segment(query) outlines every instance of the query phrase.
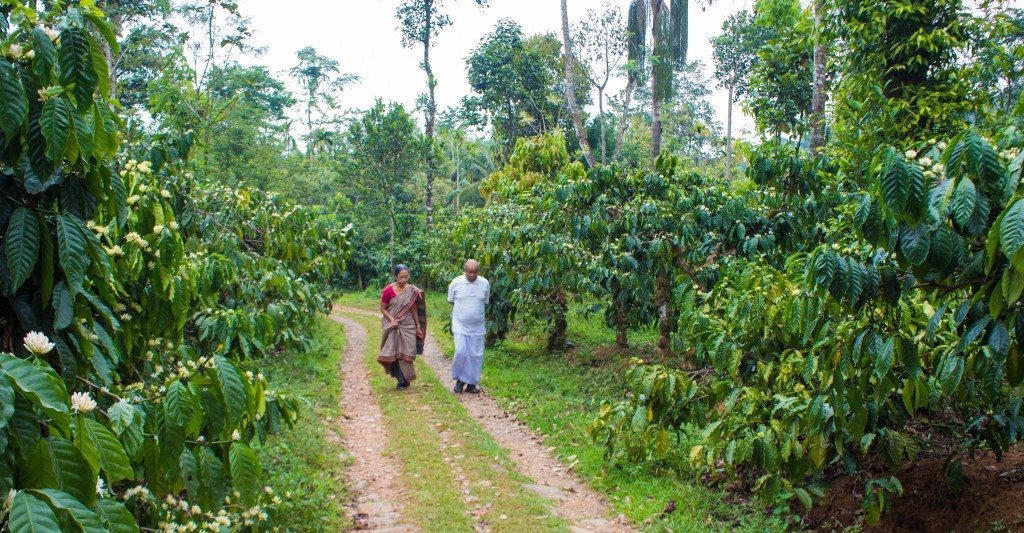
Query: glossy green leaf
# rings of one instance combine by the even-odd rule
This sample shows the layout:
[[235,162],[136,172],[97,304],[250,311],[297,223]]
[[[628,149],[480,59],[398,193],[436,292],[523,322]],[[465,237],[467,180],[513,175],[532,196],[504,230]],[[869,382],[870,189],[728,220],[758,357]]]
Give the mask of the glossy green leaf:
[[32,32],[32,40],[34,55],[32,70],[42,85],[49,85],[52,78],[52,72],[57,63],[57,50],[53,42],[48,35],[44,32],[42,28],[35,28]]
[[75,98],[79,110],[91,106],[98,82],[98,78],[93,65],[92,51],[89,34],[80,29],[69,27],[61,31],[59,53],[60,75],[61,83],[67,87],[71,87],[71,93]]
[[79,422],[78,429],[78,437],[96,451],[98,462],[97,467],[105,474],[104,478],[110,483],[115,483],[123,479],[130,479],[135,476],[121,444],[110,430],[95,420],[85,418],[83,423]]
[[79,228],[81,224],[77,219],[70,215],[60,215],[57,220],[58,247],[59,261],[64,273],[69,292],[73,295],[77,294],[83,288],[87,265],[86,242]]
[[97,513],[111,533],[139,533],[140,529],[131,513],[126,509],[122,503],[110,498],[102,498],[97,502],[96,509]]
[[61,530],[56,516],[47,504],[25,491],[20,491],[13,497],[8,517],[8,529],[13,533],[52,533]]
[[97,478],[88,466],[85,456],[69,441],[53,437],[46,439],[40,439],[28,455],[27,467],[22,471],[24,487],[38,489],[52,488],[65,492],[87,505],[92,505],[96,498]]
[[68,405],[70,400],[63,383],[25,360],[5,354],[0,354],[0,365],[19,393],[39,408],[54,421],[57,427],[67,431],[70,426],[70,414]]
[[14,66],[5,60],[0,59],[0,128],[9,140],[18,138],[22,129],[26,122],[28,114],[28,102],[23,85]]
[[46,102],[43,106],[39,122],[40,129],[46,141],[46,156],[52,163],[59,163],[67,149],[72,127],[71,106],[63,96],[55,96]]
[[230,470],[234,489],[239,492],[243,503],[250,506],[255,504],[262,486],[262,471],[255,453],[245,444],[241,442],[233,442],[229,451]]
[[87,507],[69,494],[55,489],[40,489],[31,491],[32,495],[48,503],[57,513],[63,523],[73,530],[89,533],[105,530],[105,526],[96,513]]
[[15,290],[20,287],[33,271],[37,260],[39,249],[39,235],[40,231],[36,216],[30,209],[23,207],[18,207],[11,216],[7,228],[4,245],[5,245],[7,263],[11,278],[11,289]]

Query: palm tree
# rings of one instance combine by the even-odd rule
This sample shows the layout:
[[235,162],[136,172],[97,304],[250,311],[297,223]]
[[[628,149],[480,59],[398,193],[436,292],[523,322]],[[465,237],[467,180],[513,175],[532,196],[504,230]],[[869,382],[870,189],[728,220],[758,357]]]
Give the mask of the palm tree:
[[[629,7],[628,22],[629,37],[628,58],[642,70],[649,54],[650,64],[652,103],[652,157],[656,158],[660,154],[662,137],[661,112],[661,104],[672,96],[674,71],[685,62],[688,43],[688,0],[668,0],[668,6],[665,0],[632,0]],[[630,76],[632,81],[636,74],[631,71]]]

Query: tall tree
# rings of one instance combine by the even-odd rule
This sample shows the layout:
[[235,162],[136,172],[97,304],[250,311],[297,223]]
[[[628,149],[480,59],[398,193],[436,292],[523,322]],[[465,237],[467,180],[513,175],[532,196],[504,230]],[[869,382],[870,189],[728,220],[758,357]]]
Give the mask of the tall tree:
[[[425,128],[426,154],[427,161],[425,200],[428,230],[432,229],[434,212],[433,199],[433,185],[437,165],[434,147],[437,110],[435,96],[437,81],[434,75],[430,59],[432,41],[443,29],[451,24],[450,18],[441,11],[444,0],[405,0],[397,8],[396,16],[400,22],[403,47],[422,46],[423,54],[421,66],[427,77],[427,98]],[[479,6],[485,6],[488,0],[475,0]]]
[[565,94],[571,116],[573,121],[574,131],[588,164],[592,169],[595,165],[595,158],[586,137],[585,127],[581,110],[576,100],[576,85],[574,73],[576,60],[573,50],[572,38],[570,34],[568,17],[567,0],[561,0],[562,35],[565,54]]
[[[506,158],[511,154],[517,139],[546,133],[559,128],[572,128],[566,113],[565,96],[560,84],[564,77],[562,73],[561,42],[553,33],[524,37],[520,25],[505,18],[498,22],[495,30],[484,38],[467,60],[467,77],[474,95],[462,99],[462,112],[467,122],[475,126],[492,125],[495,137],[502,144],[501,157]],[[577,89],[576,102],[587,102],[588,92]]]
[[350,127],[348,136],[351,147],[352,172],[356,182],[355,195],[363,200],[364,204],[383,207],[388,229],[388,260],[393,266],[398,228],[397,220],[401,206],[412,201],[409,184],[421,156],[422,142],[418,139],[415,121],[401,104],[391,103],[386,105],[378,98],[376,104]]
[[[289,74],[301,84],[305,92],[305,100],[307,155],[312,158],[316,153],[317,143],[313,142],[316,138],[323,138],[324,134],[319,131],[325,124],[333,121],[332,113],[339,108],[338,96],[347,86],[358,81],[360,77],[350,74],[341,72],[337,60],[321,55],[312,47],[305,47],[297,52],[298,64],[289,70]],[[314,111],[319,115],[314,119]]]
[[824,29],[825,11],[825,0],[814,0],[814,37],[813,60],[813,76],[810,149],[815,152],[825,146],[825,113],[827,76],[828,72],[826,63],[828,48]]
[[728,89],[728,107],[726,127],[726,176],[731,178],[732,166],[732,124],[734,104],[748,92],[750,72],[757,60],[757,52],[764,44],[763,33],[755,23],[753,14],[747,10],[729,16],[723,24],[722,33],[711,40],[713,50],[712,54],[715,62],[714,76],[720,86]]
[[688,0],[670,0],[671,6],[666,5],[665,0],[632,0],[629,7],[628,27],[630,33],[629,58],[642,67],[649,55],[650,65],[652,132],[651,152],[654,159],[660,154],[662,141],[661,106],[673,93],[673,71],[686,60],[688,41]]
[[[601,161],[604,165],[608,162],[605,113],[606,91],[611,80],[621,71],[626,55],[627,32],[619,9],[606,2],[601,13],[591,10],[587,10],[586,22],[575,29],[573,33],[574,56],[584,68],[591,88],[597,91],[597,102],[598,106]],[[633,91],[627,89],[623,111],[627,111]],[[621,143],[621,138],[617,138],[615,147]]]
[[758,50],[758,59],[753,66],[750,80],[749,97],[745,104],[752,113],[759,131],[779,139],[788,135],[802,142],[807,131],[812,99],[812,43],[807,37],[812,30],[813,20],[808,11],[801,6],[799,0],[758,0],[755,5],[755,23],[767,36],[767,43]]

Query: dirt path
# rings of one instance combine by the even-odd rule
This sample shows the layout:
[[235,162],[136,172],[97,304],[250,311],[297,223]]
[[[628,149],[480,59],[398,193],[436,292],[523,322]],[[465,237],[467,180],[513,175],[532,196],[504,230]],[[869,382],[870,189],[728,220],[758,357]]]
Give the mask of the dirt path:
[[[518,471],[534,482],[523,486],[551,501],[554,509],[570,523],[572,531],[577,533],[594,532],[630,532],[635,530],[628,525],[623,517],[613,520],[607,518],[613,510],[606,500],[577,476],[564,464],[554,457],[544,444],[542,438],[506,412],[486,393],[476,395],[466,394],[458,396],[461,402],[473,417],[481,424],[500,446],[507,450]],[[450,361],[444,357],[436,340],[428,334],[423,359],[450,391],[454,384],[451,374]],[[380,314],[360,309],[346,307],[338,310],[344,313],[375,316]]]
[[393,460],[383,453],[387,441],[380,407],[372,394],[364,359],[367,332],[358,322],[333,313],[331,318],[344,326],[346,341],[342,367],[341,424],[344,448],[351,454],[353,461],[346,472],[347,485],[352,493],[350,516],[355,529],[382,532],[417,532],[418,528],[402,524],[402,518],[397,511],[404,500],[400,487],[398,471]]

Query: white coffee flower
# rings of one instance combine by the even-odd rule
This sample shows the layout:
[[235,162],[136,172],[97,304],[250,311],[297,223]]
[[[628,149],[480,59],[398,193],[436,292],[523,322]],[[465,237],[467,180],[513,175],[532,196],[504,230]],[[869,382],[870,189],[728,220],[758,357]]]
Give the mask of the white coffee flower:
[[164,189],[163,188],[160,192],[161,196],[166,199],[170,199],[171,198],[171,194],[168,190]]
[[921,158],[920,162],[919,160],[920,165],[924,167],[928,167],[932,165],[932,160],[931,158],[926,156],[926,157]]
[[78,392],[71,395],[71,408],[73,412],[84,414],[93,411],[97,406],[96,402],[91,397],[88,393]]
[[44,27],[43,32],[51,39],[49,40],[55,41],[59,38],[59,34],[56,30],[51,27]]
[[22,58],[23,54],[23,50],[21,46],[16,44],[12,44],[9,49],[8,56],[10,59],[16,61]]
[[155,234],[159,234],[163,232],[165,226],[161,224],[158,224],[153,226],[152,231]]
[[231,435],[231,439],[234,441],[238,441],[242,438],[238,430],[234,430],[232,434]]
[[178,223],[175,221],[170,221],[166,226],[173,230],[177,230],[179,227]]
[[127,203],[130,205],[134,205],[136,203],[140,200],[140,196],[138,195],[132,195],[127,199]]
[[54,349],[55,344],[50,341],[47,336],[39,332],[29,332],[24,339],[24,347],[30,352],[36,355],[43,355],[48,353]]
[[96,488],[96,494],[102,497],[105,496],[109,493],[108,492],[105,485],[105,482],[101,477],[97,479]]
[[907,159],[916,159],[918,153],[917,151],[910,149],[912,150],[908,150],[903,154],[905,155]]

